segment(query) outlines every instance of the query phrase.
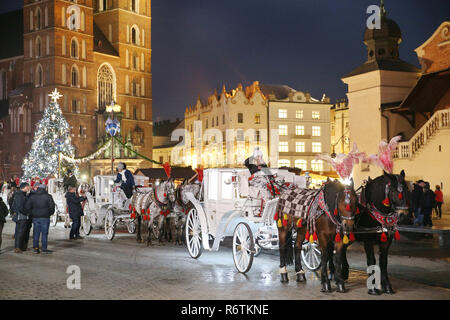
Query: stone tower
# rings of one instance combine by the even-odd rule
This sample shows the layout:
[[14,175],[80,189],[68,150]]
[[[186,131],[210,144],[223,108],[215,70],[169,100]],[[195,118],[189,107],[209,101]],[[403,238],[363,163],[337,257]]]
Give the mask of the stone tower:
[[[406,120],[397,115],[384,113],[390,106],[398,106],[405,97],[420,75],[420,70],[416,67],[405,62],[399,58],[399,45],[402,40],[402,35],[399,27],[396,22],[388,18],[383,1],[381,5],[380,16],[381,25],[380,29],[366,29],[364,35],[364,43],[367,47],[367,61],[342,78],[342,81],[348,85],[349,118],[350,130],[350,143],[356,142],[360,150],[370,154],[378,152],[378,146],[381,139],[390,139],[400,131],[404,129]],[[372,178],[382,173],[380,169],[363,165],[354,168],[354,178],[357,185],[370,175]]]

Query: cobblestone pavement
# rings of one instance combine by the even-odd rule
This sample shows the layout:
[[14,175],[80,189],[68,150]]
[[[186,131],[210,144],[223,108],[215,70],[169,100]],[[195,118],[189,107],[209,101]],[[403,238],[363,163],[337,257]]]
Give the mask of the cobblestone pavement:
[[[101,230],[83,240],[71,241],[67,240],[69,231],[60,224],[55,228],[51,228],[49,248],[55,251],[52,255],[35,254],[30,251],[20,254],[14,254],[12,236],[14,224],[9,221],[5,226],[3,234],[3,247],[0,256],[0,299],[130,299],[134,300],[153,299],[277,299],[368,299],[372,300],[389,299],[450,299],[450,290],[391,277],[392,285],[398,292],[394,295],[368,296],[366,286],[366,275],[363,271],[352,270],[347,284],[348,292],[344,294],[335,292],[325,294],[320,292],[320,286],[316,273],[307,273],[307,283],[296,284],[293,267],[289,268],[290,283],[284,284],[279,283],[278,266],[278,256],[262,254],[254,260],[252,270],[246,275],[239,274],[235,269],[230,249],[223,247],[217,252],[205,252],[197,261],[190,258],[185,247],[175,246],[170,244],[147,247],[136,243],[134,236],[124,232],[118,234],[112,242],[105,239]],[[66,271],[69,265],[78,265],[81,270],[81,290],[69,290],[65,284],[69,275]]]

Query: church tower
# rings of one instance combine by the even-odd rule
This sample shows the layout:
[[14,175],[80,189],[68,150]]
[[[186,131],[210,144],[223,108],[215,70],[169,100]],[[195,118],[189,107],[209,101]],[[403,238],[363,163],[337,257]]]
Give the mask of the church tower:
[[[366,28],[364,35],[364,43],[367,47],[367,61],[342,78],[342,81],[348,85],[348,90],[350,137],[350,143],[356,142],[360,151],[364,151],[368,154],[377,153],[379,142],[383,139],[388,140],[400,133],[407,135],[408,121],[401,116],[386,111],[393,106],[398,106],[408,93],[420,76],[420,70],[416,67],[401,60],[399,56],[399,45],[402,40],[402,35],[399,27],[396,22],[388,18],[384,5],[382,0],[380,8],[380,29],[372,29]],[[354,179],[357,186],[369,176],[375,177],[382,173],[380,169],[363,165],[354,169]]]

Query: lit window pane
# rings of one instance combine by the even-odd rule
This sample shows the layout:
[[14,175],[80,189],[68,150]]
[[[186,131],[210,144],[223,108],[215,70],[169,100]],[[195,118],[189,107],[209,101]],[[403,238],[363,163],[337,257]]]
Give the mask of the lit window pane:
[[280,141],[279,144],[279,152],[288,152],[288,142],[286,141]]
[[305,152],[305,143],[303,142],[296,142],[296,152]]
[[296,126],[296,135],[300,136],[304,135],[304,126]]
[[286,159],[279,159],[278,162],[278,167],[289,167],[290,165],[290,161]]
[[286,125],[279,125],[279,135],[282,136],[287,136],[288,134],[288,126]]
[[311,167],[312,171],[323,171],[323,161],[321,160],[312,160],[311,163]]
[[312,152],[313,152],[317,153],[322,152],[321,147],[321,143],[319,142],[313,142],[312,145]]
[[320,112],[318,111],[312,111],[312,119],[320,119]]
[[287,118],[287,109],[279,109],[278,112],[278,117],[281,118]]
[[312,126],[312,136],[320,136],[321,134],[321,127],[319,126]]
[[303,110],[296,110],[296,118],[298,119],[302,119],[303,117]]
[[296,168],[300,168],[302,171],[306,171],[307,169],[307,162],[306,160],[298,159],[296,160],[295,161],[295,166]]

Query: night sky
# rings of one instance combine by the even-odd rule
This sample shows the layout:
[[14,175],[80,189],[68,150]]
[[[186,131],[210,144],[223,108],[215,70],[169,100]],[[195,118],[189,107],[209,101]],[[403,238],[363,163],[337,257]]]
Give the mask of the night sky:
[[[378,0],[221,0],[152,0],[152,24],[153,120],[182,118],[186,106],[195,104],[198,94],[204,99],[224,84],[230,89],[240,82],[245,86],[256,80],[268,84],[286,84],[297,90],[308,91],[319,100],[324,92],[331,97],[331,101],[345,97],[346,87],[339,78],[365,61],[366,50],[362,40],[367,17],[366,10],[370,4],[379,4]],[[450,18],[450,0],[384,0],[388,17],[396,21],[401,28],[403,39],[400,49],[400,58],[419,67],[416,54],[413,50],[423,43],[443,21]],[[0,13],[20,8],[22,1],[0,0]]]

